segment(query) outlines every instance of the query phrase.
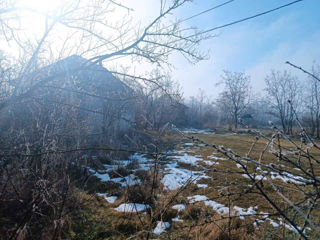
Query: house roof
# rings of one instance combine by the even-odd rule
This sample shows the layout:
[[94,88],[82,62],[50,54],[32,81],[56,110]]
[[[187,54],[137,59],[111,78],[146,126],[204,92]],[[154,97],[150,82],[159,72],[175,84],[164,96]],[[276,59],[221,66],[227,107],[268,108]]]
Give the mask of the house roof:
[[[132,91],[131,88],[124,83],[116,77],[105,68],[95,63],[90,62],[84,58],[77,55],[73,55],[54,63],[49,65],[41,69],[38,74],[42,75],[42,77],[47,77],[57,75],[59,80],[64,79],[77,77],[79,86],[89,84],[93,88],[103,88],[100,90],[113,90]],[[63,77],[58,76],[62,75]]]

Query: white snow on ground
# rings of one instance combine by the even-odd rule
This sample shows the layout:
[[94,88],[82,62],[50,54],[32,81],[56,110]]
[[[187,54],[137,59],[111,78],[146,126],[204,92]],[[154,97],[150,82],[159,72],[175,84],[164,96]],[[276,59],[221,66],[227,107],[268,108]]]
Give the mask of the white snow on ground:
[[[94,172],[94,176],[98,177],[102,182],[111,181],[121,184],[123,187],[130,186],[137,184],[138,184],[141,182],[135,175],[131,174],[125,177],[111,178],[110,177],[108,173],[100,174],[96,172],[95,174]],[[91,169],[89,171],[93,172],[95,171]]]
[[196,184],[198,180],[205,178],[210,178],[201,171],[191,171],[187,169],[180,168],[176,162],[180,162],[192,165],[192,166],[196,166],[198,161],[202,161],[203,160],[201,156],[200,155],[194,156],[187,154],[185,150],[180,150],[176,151],[172,151],[172,153],[176,155],[172,156],[172,160],[170,163],[166,164],[165,169],[164,169],[166,173],[161,181],[166,189],[171,190],[175,190],[179,188],[184,186],[186,183],[191,182]]
[[141,182],[135,175],[131,174],[125,177],[113,178],[109,180],[120,184],[123,186],[123,187],[135,185],[141,183]]
[[193,143],[186,143],[183,145],[188,146],[193,146],[195,144]]
[[183,222],[183,220],[179,218],[179,216],[178,216],[174,218],[172,218],[173,223],[174,222]]
[[205,205],[210,207],[214,209],[213,210],[221,214],[227,214],[229,212],[229,208],[223,205],[212,200],[208,200],[208,197],[207,197],[203,195],[194,195],[187,198],[190,200],[190,203],[203,202],[204,202]]
[[183,204],[177,204],[173,206],[172,207],[172,208],[178,210],[179,211],[184,210],[186,206]]
[[97,193],[97,195],[105,198],[107,197],[107,193]]
[[207,157],[208,159],[219,160],[228,160],[225,158],[221,157],[217,157],[214,155],[209,156]]
[[204,201],[208,199],[206,196],[202,195],[196,195],[192,196],[189,196],[188,199],[190,202],[190,203],[194,203]]
[[282,180],[282,181],[287,183],[289,182],[301,185],[303,185],[308,182],[308,180],[303,178],[304,177],[296,176],[293,175],[289,173],[284,172],[281,176],[279,173],[274,172],[270,172],[271,174],[271,178],[274,179],[278,179]]
[[[196,195],[188,197],[188,198],[191,204],[192,203],[203,202],[206,206],[210,207],[215,211],[221,214],[228,214],[229,212],[229,208],[219,203],[212,200],[209,200],[208,197],[207,197],[203,195]],[[256,212],[254,209],[254,207],[250,207],[246,210],[243,208],[235,206],[236,207],[233,207],[234,210],[239,213],[240,217],[240,219],[244,219],[245,216],[249,216],[257,213]]]
[[190,128],[186,128],[182,130],[180,130],[184,133],[189,134],[214,134],[214,131],[210,129],[200,129]]
[[105,198],[105,200],[109,202],[110,203],[114,203],[117,199],[119,197],[113,196],[108,197],[107,194],[108,193],[97,193],[98,196],[101,196]]
[[240,219],[244,219],[245,216],[250,216],[256,214],[256,212],[251,205],[251,207],[250,207],[246,210],[243,208],[236,206],[234,206],[234,209],[239,213],[240,217]]
[[273,220],[268,218],[267,220],[269,221],[272,226],[276,228],[279,227],[279,224]]
[[131,161],[132,160],[137,160],[140,164],[143,163],[149,163],[150,161],[150,159],[146,158],[144,155],[139,153],[136,153],[134,154],[129,157]]
[[[260,180],[264,178],[264,176],[260,175],[256,175],[255,178],[255,180]],[[250,177],[246,174],[242,174],[243,177],[250,179]]]
[[229,212],[229,208],[224,206],[225,205],[223,205],[212,200],[208,200],[204,202],[206,206],[212,207],[214,211],[215,211],[221,214],[228,214]]
[[207,188],[209,186],[206,184],[198,184],[196,185],[200,188]]
[[[280,225],[283,226],[289,230],[295,232],[297,232],[297,230],[292,226],[288,224],[283,222],[283,219],[279,218],[279,216],[277,220],[280,222],[275,221],[274,219],[268,218],[269,214],[270,213],[263,212],[259,212],[259,214],[260,216],[265,218],[264,220],[258,219],[255,220],[254,226],[256,227],[266,221],[270,221],[269,222],[272,226],[276,228],[280,227]],[[304,229],[304,234],[307,230],[311,230],[312,229],[308,227]]]
[[224,206],[225,205],[216,202],[212,200],[208,200],[208,198],[206,196],[202,195],[195,195],[195,196],[188,197],[189,201],[190,199],[190,203],[203,202],[204,202],[205,205],[212,208],[215,211],[221,214],[225,214],[229,213],[229,208]]
[[149,208],[150,206],[146,204],[132,203],[124,203],[120,205],[114,209],[119,212],[140,212],[145,210]]
[[100,174],[96,172],[94,175],[95,176],[99,178],[102,182],[110,181],[110,178],[108,173]]
[[165,189],[174,190],[179,188],[185,185],[188,181],[189,180],[195,179],[197,177],[190,171],[185,169],[181,169],[177,167],[168,167],[170,168],[166,168],[167,171],[168,169],[170,173],[165,175],[162,180],[161,180],[165,188]]
[[155,234],[159,235],[163,233],[163,231],[164,233],[166,229],[170,227],[170,226],[169,222],[166,222],[158,221],[157,225],[153,232]]
[[214,165],[218,165],[219,163],[220,162],[215,162],[207,160],[203,160],[203,161],[205,164],[210,166]]
[[112,196],[104,198],[110,203],[114,203],[118,198],[117,196]]
[[192,181],[194,183],[203,178],[210,178],[203,173],[204,172],[198,171],[192,171],[185,169],[179,168],[176,162],[172,163],[166,165],[165,171],[169,173],[165,175],[161,181],[166,189],[171,190],[175,190],[179,188],[184,186],[188,181]]
[[[272,180],[278,179],[283,181],[284,182],[288,183],[292,183],[300,185],[305,185],[303,184],[309,183],[309,180],[308,180],[304,178],[299,176],[295,176],[289,173],[287,173],[285,172],[280,175],[279,173],[275,172],[270,172],[271,175],[270,176]],[[266,181],[266,177],[262,175],[256,175],[255,178],[256,180],[260,180],[264,178],[265,178]],[[242,174],[243,177],[248,178],[250,177],[245,174]],[[237,164],[237,167],[239,167],[239,164]],[[266,174],[267,174],[265,171],[263,172]]]
[[185,163],[188,164],[195,166],[196,166],[198,161],[202,160],[201,158],[184,153],[184,155],[182,156],[174,156],[173,158],[179,162]]

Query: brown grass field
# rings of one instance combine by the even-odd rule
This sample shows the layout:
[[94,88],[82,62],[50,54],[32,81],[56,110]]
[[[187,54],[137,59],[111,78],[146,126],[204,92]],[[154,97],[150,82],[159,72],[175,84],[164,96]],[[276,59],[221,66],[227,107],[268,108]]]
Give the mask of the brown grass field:
[[[72,217],[72,231],[68,237],[72,239],[200,239],[299,239],[299,234],[285,227],[286,221],[279,222],[279,216],[254,186],[252,181],[242,175],[243,171],[232,160],[213,160],[210,156],[226,158],[220,153],[216,153],[212,147],[195,143],[188,147],[188,154],[196,156],[204,160],[198,162],[196,166],[178,162],[180,168],[195,171],[204,171],[209,178],[200,179],[197,183],[191,182],[181,189],[169,191],[164,189],[160,182],[164,170],[160,170],[160,174],[157,179],[158,186],[155,190],[150,190],[151,179],[154,175],[153,170],[140,172],[140,178],[144,181],[138,186],[123,189],[116,184],[100,183],[97,178],[88,183],[91,194],[83,192],[81,196],[83,203],[78,215]],[[248,134],[229,135],[225,134],[199,134],[195,136],[209,144],[222,145],[245,157],[255,140],[255,136]],[[297,186],[293,183],[287,182],[275,178],[274,182],[286,197],[295,203],[303,200],[305,196],[295,189],[303,188],[307,190],[308,186]],[[147,202],[151,206],[146,213],[121,213],[114,210],[120,203],[126,202],[130,199],[137,199],[137,196],[141,197],[137,200]],[[188,196],[204,195],[209,199],[226,206],[229,210],[230,214],[219,214],[202,202],[190,203]],[[184,143],[191,142],[190,140],[175,134],[164,137],[165,143],[179,143],[173,145],[176,150],[186,150]],[[267,181],[262,181],[263,188],[274,201],[285,209],[287,204],[279,196]],[[259,159],[260,154],[266,147],[267,140],[259,139],[250,153],[251,159]],[[170,222],[170,228],[164,233],[159,236],[151,233],[158,221]],[[236,206],[245,209],[253,207],[257,214],[253,216],[247,216],[240,219],[239,214],[232,210]],[[102,192],[110,192],[119,197],[117,201],[111,204],[93,193]],[[279,164],[279,159],[268,151],[266,151],[261,162],[267,164]],[[258,214],[263,212],[271,214],[268,218],[279,224],[275,228],[269,220],[257,222],[255,220],[264,218]],[[319,225],[320,212],[317,208],[312,215],[313,221]],[[176,204],[185,204],[186,208],[178,212],[170,207]],[[284,169],[288,168],[292,171],[292,166],[282,161],[280,166]],[[281,139],[281,145],[291,148],[291,144],[286,140]],[[305,231],[311,239],[316,239],[316,233]],[[312,149],[313,156],[319,159],[320,153]],[[219,164],[209,165],[203,161],[219,162]],[[287,215],[293,217],[294,212],[288,208]],[[249,171],[254,171],[254,165],[247,164]],[[173,222],[172,219],[178,216],[181,222]],[[205,188],[196,186],[198,184],[208,184]],[[315,169],[319,175],[320,169]],[[295,219],[299,222],[299,216]],[[161,159],[165,162],[168,159]]]

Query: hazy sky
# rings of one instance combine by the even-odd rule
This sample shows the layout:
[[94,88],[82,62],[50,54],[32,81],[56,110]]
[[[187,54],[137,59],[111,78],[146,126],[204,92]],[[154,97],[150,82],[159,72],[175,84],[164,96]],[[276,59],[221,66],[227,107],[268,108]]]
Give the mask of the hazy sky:
[[[173,78],[180,83],[186,97],[197,94],[200,88],[213,98],[217,97],[222,87],[215,85],[220,81],[223,70],[238,71],[250,74],[253,88],[257,92],[264,90],[264,78],[271,69],[289,69],[303,80],[304,75],[297,70],[291,68],[284,63],[288,60],[297,65],[310,69],[314,61],[320,62],[320,0],[305,0],[275,12],[212,32],[218,36],[201,43],[200,49],[209,53],[210,58],[194,65],[190,64],[178,53],[170,57],[170,61],[175,67],[172,73]],[[186,27],[195,26],[201,30],[205,30],[265,11],[293,1],[294,0],[235,0],[229,4],[183,23]],[[130,7],[134,8],[134,19],[140,20],[142,25],[149,23],[159,14],[159,6],[160,0],[116,0],[118,2]],[[227,1],[228,0],[195,0],[185,5],[174,12],[173,18],[182,19]],[[29,13],[23,21],[27,27],[30,35],[37,32],[42,33],[40,29],[44,27],[43,21],[38,20],[35,15]],[[51,4],[63,3],[68,0],[18,0],[27,6],[45,10]],[[109,16],[112,21],[117,16]],[[62,29],[58,34],[62,35]],[[13,46],[10,50],[14,51]]]
[[[275,12],[241,23],[217,31],[218,36],[203,43],[200,48],[210,51],[210,59],[199,63],[196,65],[191,65],[180,56],[172,56],[171,61],[175,64],[176,68],[173,74],[174,78],[180,82],[183,88],[186,97],[197,94],[199,88],[203,89],[207,94],[216,97],[221,88],[214,85],[220,81],[223,69],[234,71],[243,71],[250,75],[253,88],[256,92],[262,91],[264,87],[264,78],[271,69],[287,69],[303,78],[304,75],[284,64],[287,60],[304,67],[310,69],[314,60],[320,63],[320,0],[306,0]],[[206,29],[214,27],[276,7],[292,1],[276,0],[237,0],[229,4],[195,19],[190,20],[189,24]],[[178,12],[184,16],[188,16],[225,1],[200,0],[186,6]]]

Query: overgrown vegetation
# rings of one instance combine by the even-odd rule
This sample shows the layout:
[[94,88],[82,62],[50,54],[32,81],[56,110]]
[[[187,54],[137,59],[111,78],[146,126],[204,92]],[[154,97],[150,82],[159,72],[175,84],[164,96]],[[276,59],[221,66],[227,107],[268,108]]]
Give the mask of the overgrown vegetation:
[[[320,179],[320,147],[318,141],[320,131],[319,68],[315,63],[311,72],[287,63],[307,74],[308,86],[291,73],[272,71],[266,78],[265,98],[253,97],[250,85],[250,77],[244,73],[226,71],[223,77],[224,90],[214,102],[201,91],[189,101],[185,100],[178,84],[170,76],[171,67],[168,58],[173,52],[180,53],[191,62],[195,63],[206,58],[198,49],[201,42],[212,37],[209,31],[186,26],[184,22],[205,12],[179,20],[174,15],[188,0],[160,1],[158,14],[148,23],[137,23],[132,9],[115,1],[91,0],[71,1],[48,12],[32,9],[14,0],[0,1],[0,44],[0,59],[0,240],[53,239],[252,239],[270,238],[275,239],[320,239],[319,219]],[[29,13],[39,17],[44,24],[37,33],[32,33],[24,20]],[[117,61],[124,57],[131,62],[125,67]],[[137,63],[146,67],[141,73],[134,68]],[[210,9],[218,8],[233,1],[229,1]],[[8,46],[19,53],[12,55]],[[269,11],[274,11],[296,2]]]

